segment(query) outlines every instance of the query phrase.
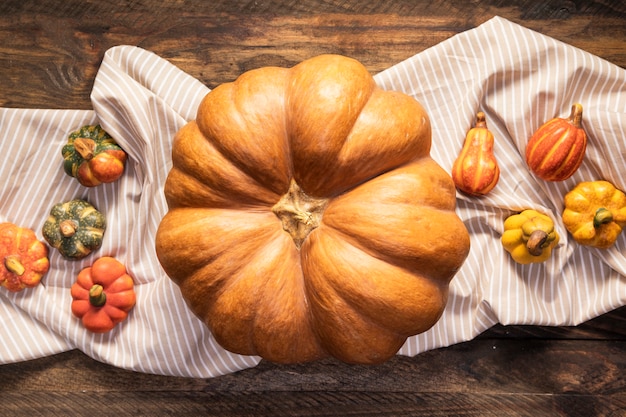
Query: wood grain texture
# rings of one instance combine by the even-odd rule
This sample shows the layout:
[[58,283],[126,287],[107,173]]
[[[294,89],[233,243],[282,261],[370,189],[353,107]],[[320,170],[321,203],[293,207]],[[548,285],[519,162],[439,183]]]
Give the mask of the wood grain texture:
[[[599,1],[527,1],[502,2],[497,0],[479,1],[452,0],[431,2],[405,0],[384,2],[351,0],[338,1],[286,0],[231,2],[227,0],[204,1],[130,1],[118,3],[73,0],[67,1],[6,0],[0,6],[0,77],[3,81],[1,106],[90,109],[89,93],[104,52],[114,45],[133,44],[157,53],[212,88],[221,83],[230,81],[249,69],[269,65],[290,66],[308,57],[323,53],[337,53],[351,56],[363,62],[372,73],[377,73],[460,32],[471,29],[497,15],[593,53],[622,67],[626,67],[626,51],[624,47],[626,6],[621,0]],[[24,80],[43,87],[38,89],[24,89]]]
[[1,415],[115,415],[132,413],[141,415],[270,416],[320,416],[343,415],[366,416],[616,416],[626,415],[626,328],[622,325],[626,316],[626,308],[621,308],[576,327],[498,326],[472,341],[425,353],[412,358],[399,356],[379,366],[358,366],[327,360],[309,364],[281,366],[263,362],[254,368],[212,379],[177,378],[131,372],[97,362],[76,351],[17,364],[0,366],[0,389],[3,393],[0,408]]
[[[413,358],[397,357],[380,366],[352,366],[328,360],[304,365],[279,366],[265,362],[252,369],[208,380],[142,374],[119,369],[93,360],[76,350],[23,363],[0,365],[0,415],[136,415],[275,416],[626,416],[626,308],[621,308],[576,327],[496,326],[472,341],[421,354]],[[330,52],[353,56],[375,74],[456,34],[471,29],[497,15],[587,51],[626,69],[626,4],[620,0],[577,1],[423,0],[338,0],[152,1],[4,0],[0,6],[0,107],[91,109],[89,94],[104,52],[114,45],[133,44],[157,53],[212,88],[252,68],[268,65],[290,66],[309,56]]]

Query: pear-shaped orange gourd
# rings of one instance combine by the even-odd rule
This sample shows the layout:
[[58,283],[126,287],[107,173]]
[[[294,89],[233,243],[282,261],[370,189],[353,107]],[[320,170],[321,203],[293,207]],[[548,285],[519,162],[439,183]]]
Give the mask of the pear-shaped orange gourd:
[[538,128],[529,141],[526,148],[526,161],[529,168],[537,177],[547,181],[562,181],[572,176],[582,163],[586,148],[587,136],[581,125],[583,107],[577,103],[572,106],[570,117],[566,118],[554,118],[548,121]]
[[453,181],[458,189],[470,195],[484,195],[491,191],[495,186],[499,180],[500,170],[493,151],[494,143],[494,136],[488,129],[484,112],[478,112],[476,118],[476,125],[468,131],[462,150],[453,165],[452,174]]

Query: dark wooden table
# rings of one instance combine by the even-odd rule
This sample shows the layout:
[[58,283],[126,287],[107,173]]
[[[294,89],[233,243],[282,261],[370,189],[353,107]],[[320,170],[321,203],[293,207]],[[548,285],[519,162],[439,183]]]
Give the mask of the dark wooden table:
[[[143,415],[290,416],[310,415],[395,416],[626,416],[626,308],[621,308],[576,327],[497,326],[468,342],[410,357],[398,357],[378,367],[351,366],[329,360],[305,365],[279,366],[263,362],[257,367],[214,379],[192,379],[141,374],[98,363],[77,350],[27,362],[0,366],[0,415]],[[89,93],[105,50],[118,44],[134,44],[159,54],[212,88],[252,68],[267,65],[292,65],[307,57],[328,52],[356,57],[375,73],[463,31],[471,29],[497,15],[583,49],[626,69],[626,6],[622,0],[585,1],[415,0],[264,0],[228,1],[176,0],[155,1],[3,0],[0,4],[0,107],[90,109]]]

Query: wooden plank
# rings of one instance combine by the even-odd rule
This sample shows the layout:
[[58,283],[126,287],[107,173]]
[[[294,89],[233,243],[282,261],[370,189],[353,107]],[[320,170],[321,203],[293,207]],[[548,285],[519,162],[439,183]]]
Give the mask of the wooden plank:
[[528,339],[480,339],[410,357],[398,356],[383,364],[375,366],[348,365],[334,360],[324,360],[308,364],[280,365],[263,362],[256,367],[220,377],[207,379],[170,377],[144,374],[121,369],[94,361],[76,350],[54,356],[0,367],[0,389],[4,394],[8,393],[57,391],[61,392],[168,391],[212,391],[239,392],[308,391],[429,392],[469,392],[486,394],[513,393],[600,395],[626,393],[626,380],[623,376],[626,365],[626,343],[614,341],[554,340]]
[[565,340],[517,339],[490,340],[482,339],[423,354],[413,358],[399,357],[379,366],[353,366],[329,360],[308,364],[284,366],[263,362],[257,367],[213,379],[180,378],[150,375],[123,370],[93,361],[77,351],[23,363],[0,366],[0,389],[3,393],[0,408],[1,415],[31,414],[74,415],[78,410],[87,415],[104,411],[106,415],[141,411],[140,415],[167,414],[185,415],[200,412],[204,415],[361,415],[469,415],[492,416],[521,415],[536,416],[537,410],[550,411],[552,415],[582,416],[613,415],[626,411],[626,344],[621,342]]
[[453,0],[431,3],[426,1],[364,2],[354,0],[336,3],[276,1],[261,6],[250,3],[189,1],[138,4],[121,12],[107,2],[87,3],[76,0],[44,2],[9,0],[0,5],[0,75],[3,82],[0,105],[10,107],[67,108],[89,109],[89,96],[95,75],[105,51],[117,44],[134,44],[159,54],[211,87],[232,80],[244,71],[264,65],[290,66],[307,57],[322,53],[338,53],[356,57],[373,72],[377,73],[462,31],[470,29],[497,15],[581,48],[626,68],[624,5],[620,2],[590,2],[586,8],[576,8],[568,1],[551,1],[540,7],[529,1],[510,2],[511,6],[499,7],[500,1],[471,2]]
[[10,393],[2,396],[4,404],[0,410],[10,416],[31,416],[35,415],[56,416],[117,416],[121,415],[152,416],[156,415],[224,417],[245,416],[254,417],[307,416],[356,416],[360,417],[379,416],[407,417],[414,416],[461,416],[492,417],[525,416],[529,417],[548,416],[586,417],[621,416],[626,409],[626,395],[581,396],[559,395],[507,394],[441,393],[432,392],[418,393],[399,393],[343,392],[320,391],[314,392],[233,393],[209,392],[192,393],[182,392],[149,392],[128,394],[124,392],[104,393],[77,392],[70,395],[54,392],[19,394]]

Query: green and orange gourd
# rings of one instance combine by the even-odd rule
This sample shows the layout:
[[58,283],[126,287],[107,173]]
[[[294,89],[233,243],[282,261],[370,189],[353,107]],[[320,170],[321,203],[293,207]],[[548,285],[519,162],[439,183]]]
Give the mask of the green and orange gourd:
[[94,187],[103,183],[114,182],[122,176],[127,158],[127,154],[105,130],[99,125],[86,125],[70,133],[66,144],[62,149],[62,154],[64,161],[64,171],[69,175],[77,179],[83,186]]

